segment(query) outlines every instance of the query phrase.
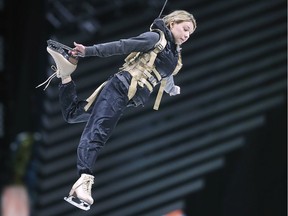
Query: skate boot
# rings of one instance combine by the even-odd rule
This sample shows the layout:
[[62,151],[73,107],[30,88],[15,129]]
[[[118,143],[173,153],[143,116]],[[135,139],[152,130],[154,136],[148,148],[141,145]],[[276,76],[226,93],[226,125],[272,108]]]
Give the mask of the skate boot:
[[68,197],[64,197],[64,200],[77,207],[83,210],[89,210],[94,201],[91,195],[92,184],[94,183],[94,176],[86,174],[82,174],[80,178],[76,181],[71,190]]
[[36,87],[37,88],[45,84],[46,84],[44,90],[47,88],[51,81],[54,77],[63,78],[65,78],[71,75],[76,69],[78,61],[78,57],[80,56],[84,57],[80,55],[78,56],[72,56],[69,52],[70,50],[71,52],[72,48],[58,42],[52,40],[48,40],[47,42],[48,46],[47,47],[47,51],[52,57],[56,65],[57,66],[53,65],[50,67],[55,71],[47,80]]

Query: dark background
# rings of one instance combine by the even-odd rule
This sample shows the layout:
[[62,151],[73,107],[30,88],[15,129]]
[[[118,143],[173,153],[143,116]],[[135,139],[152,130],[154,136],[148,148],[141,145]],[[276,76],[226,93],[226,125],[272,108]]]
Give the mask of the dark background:
[[[59,198],[45,202],[36,197],[45,197],[49,190],[61,191],[60,196],[65,196],[74,180],[73,174],[59,185],[51,187],[41,185],[41,181],[60,175],[74,169],[73,159],[71,159],[71,167],[45,174],[45,166],[62,157],[75,158],[74,149],[60,155],[51,158],[43,156],[43,151],[53,148],[57,145],[61,152],[61,143],[71,140],[75,149],[80,133],[55,144],[46,137],[53,133],[53,127],[47,127],[48,122],[43,123],[44,114],[53,119],[53,115],[47,111],[45,98],[51,101],[57,100],[50,95],[56,92],[51,91],[45,92],[34,87],[47,78],[47,70],[50,66],[49,57],[46,51],[46,40],[52,37],[70,46],[74,40],[90,44],[140,33],[150,22],[144,21],[133,28],[126,29],[128,25],[108,31],[105,27],[128,16],[130,20],[141,12],[145,13],[149,5],[153,11],[150,20],[157,16],[163,4],[143,1],[137,1],[125,4],[125,1],[112,1],[108,3],[94,1],[94,7],[105,5],[112,10],[94,15],[100,24],[99,29],[91,34],[81,33],[79,25],[88,14],[81,14],[80,6],[78,11],[80,19],[76,19],[67,24],[64,17],[59,19],[64,22],[56,28],[47,18],[49,11],[56,11],[52,1],[27,1],[5,0],[0,14],[1,22],[0,31],[4,41],[2,49],[4,66],[0,74],[0,103],[3,104],[4,134],[0,139],[1,173],[1,188],[12,182],[15,174],[12,161],[16,153],[11,150],[11,144],[19,141],[19,133],[33,134],[31,156],[28,164],[30,175],[24,177],[24,182],[30,187],[33,201],[33,214],[42,216],[44,211],[49,215],[82,215],[80,211],[74,212],[74,208],[60,206]],[[279,90],[262,98],[272,99],[281,98],[281,102],[258,113],[247,115],[243,119],[254,116],[262,116],[266,121],[258,127],[241,133],[245,140],[245,145],[239,149],[223,155],[225,166],[221,169],[205,174],[205,185],[201,190],[197,190],[177,198],[183,202],[183,209],[188,216],[206,216],[210,215],[281,216],[287,215],[287,88],[280,85]],[[277,67],[282,69],[280,75],[254,87],[263,92],[270,86],[287,80],[287,42],[280,47],[276,43],[287,37],[287,14],[287,2],[279,0],[271,8],[255,13],[255,18],[263,17],[263,22],[257,27],[247,30],[247,35],[239,33],[238,42],[252,35],[268,29],[272,32],[282,28],[278,35],[269,37],[263,33],[259,40],[252,45],[244,45],[237,50],[222,53],[223,56],[214,56],[202,60],[200,56],[208,56],[214,49],[209,39],[203,42],[202,38],[207,38],[209,34],[217,36],[219,29],[233,29],[234,24],[244,29],[248,28],[254,17],[245,17],[241,21],[217,27],[216,19],[229,13],[233,19],[233,15],[244,13],[252,5],[261,7],[270,1],[235,1],[235,12],[224,9],[217,11],[217,7],[212,8],[209,14],[206,10],[211,4],[216,5],[215,1],[194,1],[187,10],[192,8],[198,24],[197,30],[187,46],[192,48],[183,49],[186,56],[183,60],[188,66],[182,70],[184,75],[190,69],[201,75],[200,65],[208,65],[215,73],[191,78],[187,81],[179,79],[184,97],[174,101],[164,98],[159,112],[166,113],[167,107],[182,103],[191,99],[204,98],[205,93],[212,92],[232,83],[236,84],[249,77],[249,74],[234,80],[225,82],[200,91],[196,87],[198,82],[208,80],[210,76],[221,77],[224,72],[219,65],[213,63],[214,59],[221,58],[228,62],[230,56],[239,53],[239,60],[242,53],[253,53],[256,49],[271,45],[271,50],[263,49],[263,56],[257,55],[244,62],[240,61],[231,68],[227,67],[232,73],[247,63],[247,70],[253,70],[253,62],[257,63],[263,61],[263,68],[255,69],[255,73],[264,74],[266,69],[272,75]],[[215,99],[200,106],[193,105],[186,109],[186,115],[190,116],[208,107],[212,107],[219,101]],[[171,132],[180,131],[194,124],[199,124],[215,117],[209,115],[201,120],[181,125]],[[172,1],[168,3],[166,10],[178,9],[176,5],[189,5],[184,1]],[[229,49],[228,44],[234,44],[232,40],[219,39],[217,48]],[[161,125],[161,121],[173,124],[173,114],[177,115],[177,105],[174,112],[155,123]],[[191,137],[191,144],[200,137],[214,133],[213,129]],[[152,206],[137,212],[137,215],[152,215]],[[128,112],[127,120],[135,120],[139,110]],[[87,87],[80,87],[80,94],[87,95],[86,88],[95,89],[87,80]],[[248,101],[228,111],[227,115],[233,111],[244,109]],[[265,66],[267,61],[278,54],[282,54],[275,62]],[[143,114],[154,116],[151,106],[144,109]],[[61,1],[65,5],[75,5],[82,3],[78,1]],[[104,160],[114,155],[108,150],[102,154]],[[216,130],[223,128],[228,131],[234,124],[223,125]],[[81,60],[79,65],[90,65],[90,60]],[[113,215],[113,203],[110,211],[104,211],[103,215]],[[112,57],[116,65],[121,63],[122,59]],[[82,76],[89,76],[91,69],[87,69]],[[116,132],[111,143],[121,136]],[[57,126],[55,130],[65,127],[69,132],[69,126]],[[49,88],[57,89],[57,81]],[[260,99],[254,99],[254,104],[261,103]],[[265,20],[272,12],[271,21]],[[51,209],[56,209],[60,212],[53,214]],[[100,77],[109,76],[102,71]],[[240,92],[230,98],[240,97]],[[170,157],[175,162],[182,159]],[[227,1],[218,1],[221,6]],[[31,161],[35,164],[42,164],[31,167]],[[151,125],[144,125],[150,131]],[[108,64],[103,59],[103,67]],[[66,6],[72,10],[77,11],[75,8]],[[100,186],[96,185],[95,194]],[[159,136],[165,136],[165,132],[162,132]],[[103,172],[100,166],[98,173]],[[274,18],[278,14],[280,18]],[[81,79],[80,75],[75,77]]]

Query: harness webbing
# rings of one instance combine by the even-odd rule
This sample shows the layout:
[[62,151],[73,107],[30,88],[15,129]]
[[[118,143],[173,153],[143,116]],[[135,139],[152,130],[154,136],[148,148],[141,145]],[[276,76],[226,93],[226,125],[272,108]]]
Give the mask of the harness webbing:
[[[167,43],[163,32],[157,29],[151,31],[156,31],[160,33],[160,40],[156,43],[155,48],[151,51],[147,53],[133,52],[128,55],[125,59],[125,63],[123,65],[120,69],[120,71],[126,71],[130,73],[132,77],[128,90],[128,94],[127,95],[129,100],[133,98],[136,93],[137,89],[137,85],[142,87],[146,86],[151,93],[154,87],[160,82],[160,86],[156,98],[153,109],[158,110],[160,103],[166,84],[166,79],[162,79],[160,74],[155,67],[154,63],[158,53],[162,51],[165,47]],[[106,82],[101,84],[86,101],[89,103],[83,108],[87,111],[94,101],[101,90],[105,86]],[[176,75],[182,66],[182,62],[180,52],[179,54],[178,63],[172,75]]]

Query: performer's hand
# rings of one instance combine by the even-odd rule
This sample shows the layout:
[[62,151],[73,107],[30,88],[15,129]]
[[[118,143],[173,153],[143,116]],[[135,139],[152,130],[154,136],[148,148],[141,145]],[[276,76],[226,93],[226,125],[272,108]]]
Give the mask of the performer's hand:
[[85,56],[85,46],[81,44],[79,44],[75,42],[74,41],[74,45],[75,47],[70,51],[68,52],[74,56],[83,56],[81,57]]
[[181,91],[180,87],[175,85],[173,88],[173,89],[170,94],[170,96],[174,96],[180,94],[180,89]]

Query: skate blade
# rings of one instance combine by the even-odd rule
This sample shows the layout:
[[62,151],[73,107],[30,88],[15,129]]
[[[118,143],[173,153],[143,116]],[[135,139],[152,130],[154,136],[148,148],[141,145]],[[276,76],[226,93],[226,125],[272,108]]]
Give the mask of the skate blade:
[[[68,51],[74,50],[72,48],[61,43],[50,39],[47,41],[48,47],[49,47],[55,50],[56,51],[60,49],[64,49]],[[80,53],[78,53],[77,56],[80,57],[84,57],[84,55]]]
[[90,209],[90,204],[89,204],[86,202],[77,198],[78,197],[71,196],[67,196],[69,197],[64,197],[64,200],[73,205],[76,206],[76,207],[86,211]]
[[[60,64],[64,66],[67,64],[68,64],[67,66],[71,64],[72,64],[73,71],[75,70],[78,62],[78,58],[76,57],[74,57],[63,51],[55,49],[52,47],[47,46],[47,51],[53,58],[56,63],[58,60]],[[70,65],[69,67],[71,67]]]

